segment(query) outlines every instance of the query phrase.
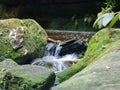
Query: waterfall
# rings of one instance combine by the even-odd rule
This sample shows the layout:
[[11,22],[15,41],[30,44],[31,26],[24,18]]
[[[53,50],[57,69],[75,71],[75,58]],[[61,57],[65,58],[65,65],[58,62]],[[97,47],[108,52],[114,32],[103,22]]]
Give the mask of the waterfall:
[[58,57],[60,52],[62,48],[62,46],[57,46],[55,50],[55,52],[54,56],[57,57]]
[[78,57],[75,53],[64,55],[66,56],[59,56],[59,54],[62,48],[63,47],[52,43],[49,43],[46,47],[45,53],[43,57],[42,58],[38,58],[33,61],[32,64],[34,65],[38,65],[47,67],[54,71],[55,73],[60,72],[66,69],[73,64],[77,62],[78,58]]

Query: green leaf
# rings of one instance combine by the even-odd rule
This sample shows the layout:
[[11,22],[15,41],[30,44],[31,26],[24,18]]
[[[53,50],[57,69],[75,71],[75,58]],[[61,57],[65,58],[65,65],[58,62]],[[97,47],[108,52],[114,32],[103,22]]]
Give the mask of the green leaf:
[[99,26],[100,23],[103,18],[103,15],[102,15],[98,17],[94,23],[93,26],[95,29],[98,25]]
[[118,21],[119,17],[119,14],[116,14],[118,15],[114,15],[116,16],[114,17],[109,25],[109,27],[113,27],[113,24],[114,26],[117,21]]
[[120,12],[119,14],[119,22],[120,20]]
[[102,24],[104,27],[108,25],[108,24],[113,18],[115,14],[116,13],[107,13],[102,16],[104,17],[103,20]]
[[103,19],[100,19],[98,23],[98,28],[102,28],[103,27],[102,23]]

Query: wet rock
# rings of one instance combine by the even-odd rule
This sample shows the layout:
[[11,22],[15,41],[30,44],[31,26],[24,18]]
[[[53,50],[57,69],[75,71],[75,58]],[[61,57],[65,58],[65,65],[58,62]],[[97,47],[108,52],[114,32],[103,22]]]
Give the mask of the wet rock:
[[87,47],[88,39],[71,39],[63,42],[58,40],[58,41],[55,42],[57,43],[51,43],[47,44],[46,49],[45,55],[51,55],[55,56],[56,54],[56,50],[57,48],[60,49],[58,55],[56,56],[63,56],[67,54],[71,54],[75,53],[79,55],[84,55],[84,54],[87,49]]
[[[59,62],[55,61],[52,57],[53,60],[49,59],[51,60],[47,60],[38,58],[39,59],[32,60],[34,61],[30,64],[35,65],[37,65],[45,67],[50,69],[54,71],[54,72],[59,71]],[[50,56],[47,57],[52,58]]]
[[41,58],[36,58],[36,60],[35,58],[31,64],[33,65],[37,65],[45,67],[50,68],[53,66],[54,62],[55,61],[52,61],[48,60],[50,61],[44,60]]
[[68,54],[70,54],[74,53],[78,54],[82,53],[84,56],[84,54],[87,49],[87,41],[79,39],[74,39],[72,40],[71,40],[61,45],[62,47],[62,48],[59,54],[61,56]]
[[66,55],[62,57],[49,56],[45,56],[42,58],[40,58],[34,59],[32,63],[30,64],[34,65],[37,65],[49,68],[56,73],[60,72],[67,69],[69,67],[73,65],[78,62],[78,59],[76,54],[72,54],[70,55]]
[[4,60],[6,58],[10,58],[16,61],[17,63],[22,64],[28,63],[35,58],[42,56],[44,51],[45,46],[47,42],[47,35],[44,29],[35,21],[31,19],[7,19],[3,20],[0,20],[0,31],[1,35],[0,36],[0,47],[3,47],[1,48],[0,49],[0,61]]

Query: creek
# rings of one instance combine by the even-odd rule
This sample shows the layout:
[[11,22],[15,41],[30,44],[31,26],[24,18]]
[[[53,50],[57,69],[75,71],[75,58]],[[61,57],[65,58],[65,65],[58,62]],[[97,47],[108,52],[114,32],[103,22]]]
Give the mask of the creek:
[[78,61],[78,57],[77,54],[73,53],[71,54],[67,54],[63,56],[59,56],[60,50],[63,48],[61,46],[57,46],[55,49],[55,52],[53,49],[52,51],[48,49],[50,48],[52,43],[49,44],[45,47],[48,47],[45,52],[45,56],[44,54],[43,58],[39,58],[35,59],[32,63],[34,66],[34,64],[48,67],[55,72],[55,73],[60,72],[66,69],[72,65],[73,64],[77,62]]
[[[47,67],[54,71],[55,73],[60,72],[75,64],[79,60],[81,60],[81,58],[84,54],[86,50],[88,41],[94,33],[95,32],[83,32],[73,31],[69,31],[53,30],[47,30],[47,32],[48,36],[56,40],[57,40],[56,43],[47,42],[49,43],[46,46],[45,52],[43,57],[42,58],[38,58],[32,61],[34,62],[30,63],[33,65],[38,65],[42,66]],[[84,44],[81,44],[82,43]]]

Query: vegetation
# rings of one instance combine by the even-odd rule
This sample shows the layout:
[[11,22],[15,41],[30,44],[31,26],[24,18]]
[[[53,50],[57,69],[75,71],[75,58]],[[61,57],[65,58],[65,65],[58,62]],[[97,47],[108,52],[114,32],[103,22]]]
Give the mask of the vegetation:
[[114,9],[116,4],[115,0],[109,0],[105,3],[106,7],[101,9],[103,10],[99,13],[98,12],[98,17],[95,22],[94,21],[93,27],[97,28],[98,27],[99,28],[106,27],[106,26],[110,28],[114,26],[117,22],[119,20],[120,22],[120,12],[114,12],[113,9]]
[[[118,42],[117,41],[120,36],[120,31],[117,29],[113,29],[110,27],[113,27],[116,23],[119,19],[120,21],[120,13],[118,12],[113,12],[113,10],[115,7],[115,0],[109,0],[105,3],[106,7],[101,9],[103,10],[99,13],[98,12],[98,17],[95,22],[94,21],[93,27],[98,28],[106,27],[106,26],[109,28],[106,28],[102,30],[101,30],[93,36],[89,43],[88,48],[86,52],[84,57],[83,57],[81,61],[80,61],[76,64],[66,70],[62,72],[57,74],[57,75],[60,79],[60,83],[61,82],[69,78],[76,73],[80,71],[91,63],[95,61],[102,56],[103,56],[103,52],[104,52],[104,56],[108,53],[114,49],[114,44],[117,48],[118,47],[120,43]],[[111,28],[111,30],[109,29]],[[109,32],[110,31],[112,32]]]

